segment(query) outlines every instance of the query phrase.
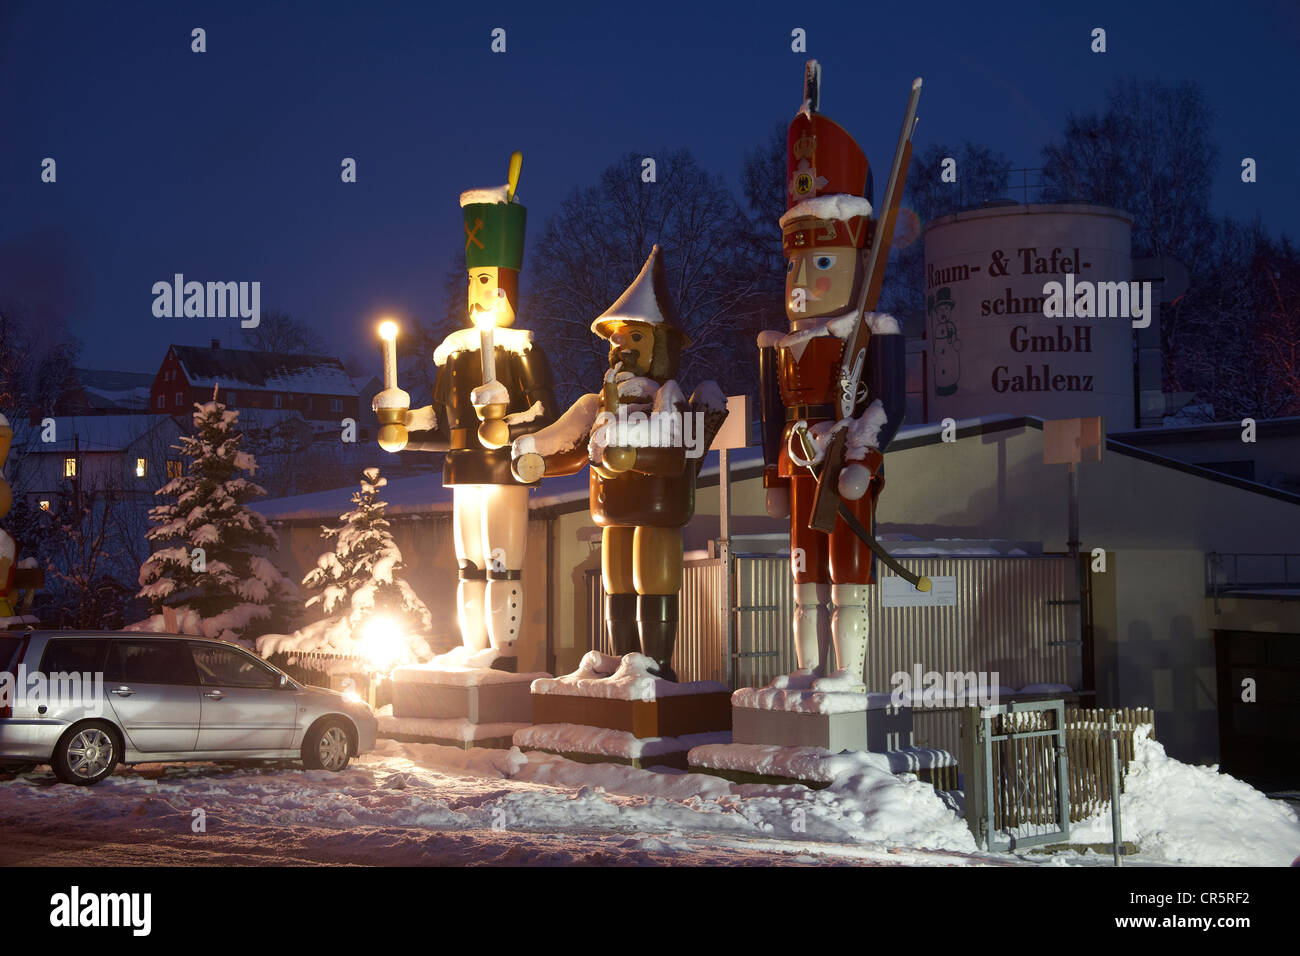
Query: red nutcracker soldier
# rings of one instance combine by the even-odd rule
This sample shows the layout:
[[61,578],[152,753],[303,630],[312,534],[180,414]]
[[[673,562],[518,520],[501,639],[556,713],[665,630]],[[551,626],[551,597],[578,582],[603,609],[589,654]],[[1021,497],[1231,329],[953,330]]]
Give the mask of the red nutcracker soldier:
[[[786,298],[789,332],[764,332],[759,337],[765,485],[769,514],[790,518],[795,610],[793,624],[798,670],[788,678],[778,678],[777,686],[862,692],[868,633],[868,588],[876,581],[873,557],[879,557],[922,590],[929,582],[909,574],[886,556],[871,533],[876,503],[884,485],[884,450],[902,422],[905,405],[904,339],[894,318],[874,311],[908,160],[920,80],[915,83],[886,193],[883,218],[871,206],[871,173],[865,154],[846,130],[818,112],[820,70],[815,60],[808,63],[804,105],[788,127],[787,213],[780,219],[787,267]],[[827,675],[828,650],[834,644],[837,671]]]

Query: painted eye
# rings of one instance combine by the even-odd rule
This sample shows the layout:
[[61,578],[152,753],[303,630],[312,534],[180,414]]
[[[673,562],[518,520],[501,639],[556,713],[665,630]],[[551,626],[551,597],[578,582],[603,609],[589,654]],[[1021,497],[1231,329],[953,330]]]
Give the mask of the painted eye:
[[486,275],[480,275],[479,278],[480,283],[485,284],[489,283],[489,277]]
[[832,255],[821,255],[814,258],[814,263],[817,269],[824,271],[829,269],[836,263],[836,257]]
[[639,333],[634,333],[631,338],[633,342],[640,342],[642,339],[642,335]]

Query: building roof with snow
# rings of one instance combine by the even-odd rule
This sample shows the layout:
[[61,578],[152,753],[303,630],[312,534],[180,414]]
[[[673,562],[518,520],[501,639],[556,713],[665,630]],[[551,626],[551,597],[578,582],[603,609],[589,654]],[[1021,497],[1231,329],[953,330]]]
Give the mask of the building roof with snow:
[[219,383],[222,389],[265,391],[323,395],[356,396],[358,390],[339,359],[320,355],[299,355],[225,348],[172,345],[171,349],[191,386],[209,388]]
[[112,370],[76,368],[72,370],[71,380],[68,387],[57,401],[55,412],[66,415],[92,415],[122,412],[148,413],[151,386],[155,377],[153,373],[132,372]]
[[[166,415],[121,414],[115,415],[59,416],[32,423],[28,420],[14,422],[14,451],[21,454],[68,453],[76,450],[83,454],[99,452],[112,453],[125,451],[157,429],[166,428],[165,436],[169,440],[181,430],[176,418]],[[52,433],[53,441],[43,440]],[[54,432],[47,431],[51,422]]]

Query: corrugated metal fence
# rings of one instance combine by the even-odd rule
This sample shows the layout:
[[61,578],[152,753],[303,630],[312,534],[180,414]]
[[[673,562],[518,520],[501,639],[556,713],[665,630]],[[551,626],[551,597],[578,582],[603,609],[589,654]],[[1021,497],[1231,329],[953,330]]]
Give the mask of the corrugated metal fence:
[[[881,587],[872,588],[868,612],[872,627],[865,681],[874,689],[890,690],[893,675],[900,672],[996,672],[996,683],[1016,688],[1033,683],[1078,684],[1080,645],[1077,578],[1073,559],[1064,555],[1043,556],[938,557],[906,558],[909,567],[932,578],[953,577],[956,585],[956,604],[937,607],[882,607]],[[673,664],[681,680],[716,680],[735,687],[763,685],[796,667],[790,629],[793,609],[789,559],[785,556],[732,554],[731,596],[724,593],[726,577],[721,558],[689,561],[685,565],[680,628]],[[588,571],[588,648],[608,649],[601,623],[602,588],[598,570]],[[916,734],[956,745],[958,740],[957,711],[928,712]]]

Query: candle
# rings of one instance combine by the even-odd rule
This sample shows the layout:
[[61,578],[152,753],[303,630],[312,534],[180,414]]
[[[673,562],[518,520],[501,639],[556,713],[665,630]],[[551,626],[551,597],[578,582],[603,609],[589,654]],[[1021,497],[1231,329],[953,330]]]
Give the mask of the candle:
[[398,329],[396,323],[390,320],[386,320],[380,324],[379,331],[383,344],[384,389],[397,389],[397,362],[396,339]]
[[495,380],[495,362],[494,327],[490,326],[486,328],[480,328],[482,363],[483,375],[485,384]]

